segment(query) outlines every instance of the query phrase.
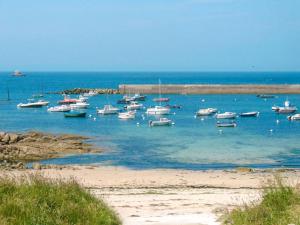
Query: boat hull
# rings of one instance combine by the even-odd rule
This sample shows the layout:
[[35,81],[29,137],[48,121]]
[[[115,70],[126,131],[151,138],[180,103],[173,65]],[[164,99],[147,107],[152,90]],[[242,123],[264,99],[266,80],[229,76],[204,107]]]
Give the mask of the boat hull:
[[86,113],[84,112],[82,113],[66,113],[63,115],[67,118],[79,118],[77,117],[82,118],[86,117]]

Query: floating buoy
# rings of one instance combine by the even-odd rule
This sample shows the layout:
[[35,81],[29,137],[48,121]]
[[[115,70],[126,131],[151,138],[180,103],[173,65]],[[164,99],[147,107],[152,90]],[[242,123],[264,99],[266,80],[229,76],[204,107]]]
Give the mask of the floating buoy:
[[96,117],[94,117],[93,120],[96,121]]
[[138,126],[141,124],[138,122],[135,124]]
[[195,120],[197,117],[195,114],[194,116]]
[[177,115],[176,114],[174,111],[173,115]]
[[273,131],[273,129],[268,130],[272,133]]
[[89,114],[89,118],[93,117],[91,116],[93,115]]
[[280,121],[277,119],[276,122],[278,125]]
[[175,122],[172,122],[172,125],[175,125]]
[[204,118],[201,118],[201,121],[204,121]]
[[200,100],[203,102],[205,102],[205,99]]

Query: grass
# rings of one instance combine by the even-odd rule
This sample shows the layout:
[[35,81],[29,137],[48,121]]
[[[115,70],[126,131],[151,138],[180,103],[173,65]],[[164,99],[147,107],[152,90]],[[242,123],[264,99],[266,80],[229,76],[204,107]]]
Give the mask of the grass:
[[275,177],[275,182],[266,187],[263,193],[262,200],[259,204],[253,204],[242,207],[234,210],[227,215],[224,224],[239,225],[286,225],[291,224],[300,225],[300,191],[296,188],[283,185],[282,181],[279,177]]
[[116,215],[103,201],[99,200],[94,197],[74,181],[66,182],[58,180],[48,180],[40,176],[33,176],[19,179],[5,178],[0,178],[0,224],[3,225],[120,225],[121,223]]

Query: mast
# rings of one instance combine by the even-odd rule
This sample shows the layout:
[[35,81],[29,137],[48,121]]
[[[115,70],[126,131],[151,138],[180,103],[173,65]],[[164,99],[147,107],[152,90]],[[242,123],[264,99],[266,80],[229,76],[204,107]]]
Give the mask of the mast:
[[10,92],[8,86],[7,89],[7,101],[10,101]]
[[161,80],[159,78],[159,100],[160,98],[159,104],[161,107]]

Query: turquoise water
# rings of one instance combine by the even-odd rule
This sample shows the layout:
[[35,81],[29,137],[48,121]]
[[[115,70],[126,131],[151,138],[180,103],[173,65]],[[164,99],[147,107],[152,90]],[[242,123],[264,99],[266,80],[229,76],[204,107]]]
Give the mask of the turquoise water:
[[[65,119],[61,113],[47,113],[46,108],[36,109],[17,109],[16,105],[20,102],[24,102],[34,93],[55,91],[77,87],[107,87],[114,88],[123,83],[156,83],[159,77],[163,83],[217,83],[222,84],[237,83],[269,83],[277,84],[286,83],[291,84],[300,83],[300,73],[54,73],[27,73],[27,77],[17,78],[12,77],[7,73],[0,73],[0,99],[6,99],[6,89],[9,88],[12,101],[0,101],[0,130],[16,131],[39,130],[56,133],[71,133],[92,136],[92,142],[107,149],[104,154],[94,154],[74,155],[59,159],[44,161],[44,163],[79,164],[102,163],[112,165],[119,165],[137,169],[144,168],[183,168],[190,169],[229,168],[237,166],[249,166],[262,168],[271,167],[300,167],[300,122],[291,122],[286,119],[286,115],[278,115],[271,111],[271,107],[275,104],[281,104],[288,98],[294,104],[300,107],[300,95],[280,95],[276,98],[264,100],[258,98],[254,95],[169,95],[172,104],[182,105],[183,109],[172,109],[172,115],[168,116],[176,123],[171,127],[160,127],[152,128],[148,127],[148,120],[153,118],[147,117],[143,120],[144,111],[139,112],[136,119],[132,121],[121,121],[115,116],[102,116],[96,115],[96,107],[101,107],[109,102],[113,104],[122,97],[118,95],[108,96],[103,95],[92,97],[89,102],[91,106],[88,111],[92,118],[80,119]],[[195,112],[200,108],[215,107],[222,111],[244,112],[249,111],[260,111],[260,116],[256,118],[237,118],[237,128],[215,128],[216,120],[212,117],[194,119]],[[58,95],[44,95],[53,105],[62,97]],[[148,100],[143,104],[147,107],[155,104],[150,99],[158,96],[149,95]]]

